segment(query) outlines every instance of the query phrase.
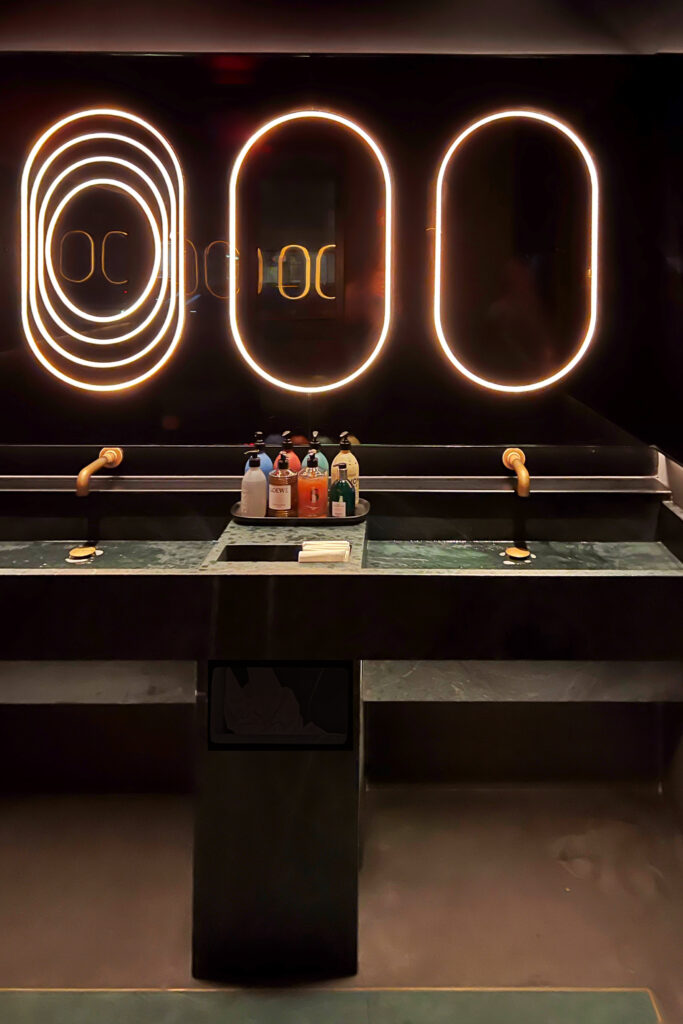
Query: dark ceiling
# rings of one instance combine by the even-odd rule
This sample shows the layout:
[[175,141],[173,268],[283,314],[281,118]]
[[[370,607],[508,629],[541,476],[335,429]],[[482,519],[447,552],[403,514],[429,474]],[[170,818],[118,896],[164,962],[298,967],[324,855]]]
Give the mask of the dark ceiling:
[[480,0],[465,3],[458,0],[363,0],[164,0],[22,0],[5,0],[0,9],[0,50],[215,51],[441,53],[650,53],[683,51],[683,3],[679,0]]

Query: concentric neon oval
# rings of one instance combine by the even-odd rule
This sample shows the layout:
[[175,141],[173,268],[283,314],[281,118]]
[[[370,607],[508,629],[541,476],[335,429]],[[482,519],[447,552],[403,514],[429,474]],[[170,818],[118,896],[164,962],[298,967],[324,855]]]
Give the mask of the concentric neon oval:
[[[105,392],[121,391],[148,380],[169,361],[181,340],[185,315],[184,220],[184,185],[181,167],[172,146],[154,126],[131,112],[109,108],[94,108],[68,115],[46,130],[31,149],[23,169],[21,185],[21,221],[22,321],[26,339],[35,358],[46,370],[66,384],[86,391]],[[104,187],[123,193],[141,209],[153,240],[154,255],[149,275],[138,295],[124,309],[112,314],[100,315],[81,308],[62,290],[51,252],[59,221],[69,203],[87,189]],[[119,333],[102,338],[84,332],[96,325],[114,327],[123,321],[134,321]],[[86,170],[97,172],[85,181],[79,179]],[[103,269],[104,278],[114,285],[128,282],[111,280]],[[93,359],[77,351],[85,345]],[[68,157],[87,154],[63,166]],[[108,352],[126,354],[107,359]],[[134,372],[120,370],[130,365]]]
[[[545,388],[569,374],[586,354],[595,334],[598,310],[599,202],[599,185],[596,165],[586,145],[570,127],[550,115],[536,111],[512,109],[494,113],[478,120],[466,128],[450,145],[440,165],[436,182],[435,226],[434,301],[433,307],[434,325],[440,346],[447,358],[461,374],[480,386],[495,391],[515,393],[531,392]],[[590,183],[590,209],[588,218],[590,265],[586,270],[589,280],[589,313],[585,332],[574,355],[556,372],[542,379],[522,384],[503,384],[476,374],[458,357],[447,339],[442,322],[442,301],[444,249],[443,198],[445,177],[451,160],[465,141],[482,128],[493,123],[514,118],[525,119],[542,123],[565,136],[580,154],[584,162]],[[459,283],[455,281],[449,284],[456,289]]]
[[284,380],[270,373],[251,355],[240,331],[237,315],[237,271],[235,259],[229,260],[229,318],[232,337],[242,357],[255,373],[275,386],[292,392],[312,394],[331,391],[347,385],[362,375],[375,361],[384,347],[389,330],[391,318],[392,268],[392,184],[388,163],[377,142],[361,127],[349,119],[334,113],[312,109],[290,112],[266,123],[249,138],[240,151],[233,166],[229,181],[229,250],[234,253],[241,247],[237,234],[237,213],[239,202],[238,186],[241,169],[253,146],[267,134],[288,123],[307,119],[332,122],[350,131],[360,138],[374,155],[380,170],[384,184],[384,309],[381,330],[372,350],[366,359],[356,369],[339,379],[323,384],[309,386]]

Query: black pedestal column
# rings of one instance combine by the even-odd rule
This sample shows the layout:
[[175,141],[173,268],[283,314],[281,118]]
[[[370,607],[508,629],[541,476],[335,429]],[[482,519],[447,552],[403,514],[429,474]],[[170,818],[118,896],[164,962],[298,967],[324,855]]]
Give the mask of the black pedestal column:
[[213,980],[287,974],[354,974],[357,969],[357,921],[360,683],[357,663],[348,662],[211,663],[201,671],[197,708],[197,776],[194,861],[193,976]]

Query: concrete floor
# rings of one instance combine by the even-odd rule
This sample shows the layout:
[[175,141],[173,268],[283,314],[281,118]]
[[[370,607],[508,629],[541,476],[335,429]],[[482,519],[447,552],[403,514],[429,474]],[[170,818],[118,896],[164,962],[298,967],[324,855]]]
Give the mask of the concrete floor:
[[[368,793],[360,905],[360,974],[334,986],[458,986],[652,987],[666,1022],[683,1021],[683,836],[670,811],[651,791],[613,787],[533,787],[525,788],[380,788]],[[0,987],[181,987],[195,985],[189,973],[190,927],[191,804],[186,798],[158,796],[5,798],[0,807]]]

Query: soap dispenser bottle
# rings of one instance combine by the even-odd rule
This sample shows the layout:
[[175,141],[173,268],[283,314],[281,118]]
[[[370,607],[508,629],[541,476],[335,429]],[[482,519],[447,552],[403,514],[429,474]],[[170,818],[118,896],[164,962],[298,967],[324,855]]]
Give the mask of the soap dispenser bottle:
[[288,456],[283,452],[279,456],[275,467],[269,476],[268,487],[268,506],[267,513],[268,517],[291,518],[297,517],[297,474],[289,468]]
[[[264,475],[267,481],[269,475],[273,468],[273,463],[271,459],[268,455],[265,448],[265,440],[261,431],[255,431],[253,444],[255,451],[248,451],[247,454],[250,458],[252,454],[258,455],[260,468]],[[245,473],[249,470],[250,466],[249,457],[245,466]]]
[[275,461],[275,468],[277,468],[282,457],[286,456],[289,469],[297,474],[301,468],[301,463],[299,458],[293,450],[292,445],[292,430],[286,430],[282,432],[282,449]]
[[359,501],[359,463],[355,457],[351,452],[351,444],[348,431],[343,431],[340,435],[340,450],[333,460],[331,468],[331,481],[334,482],[339,478],[339,469],[342,464],[345,465],[349,482],[353,485],[355,491],[356,505]]
[[347,475],[347,465],[342,462],[337,464],[337,478],[330,487],[330,506],[331,516],[345,518],[354,516],[356,504],[355,490]]
[[313,518],[327,517],[328,493],[328,474],[319,467],[317,454],[315,450],[311,450],[297,479],[298,497],[298,517]]
[[311,449],[315,451],[318,463],[318,467],[325,473],[329,473],[329,463],[327,458],[321,450],[320,447],[320,432],[317,430],[313,430],[311,436]]
[[266,516],[267,500],[267,482],[261,468],[258,455],[254,453],[249,458],[247,470],[242,480],[241,491],[240,515],[249,518],[260,518]]

